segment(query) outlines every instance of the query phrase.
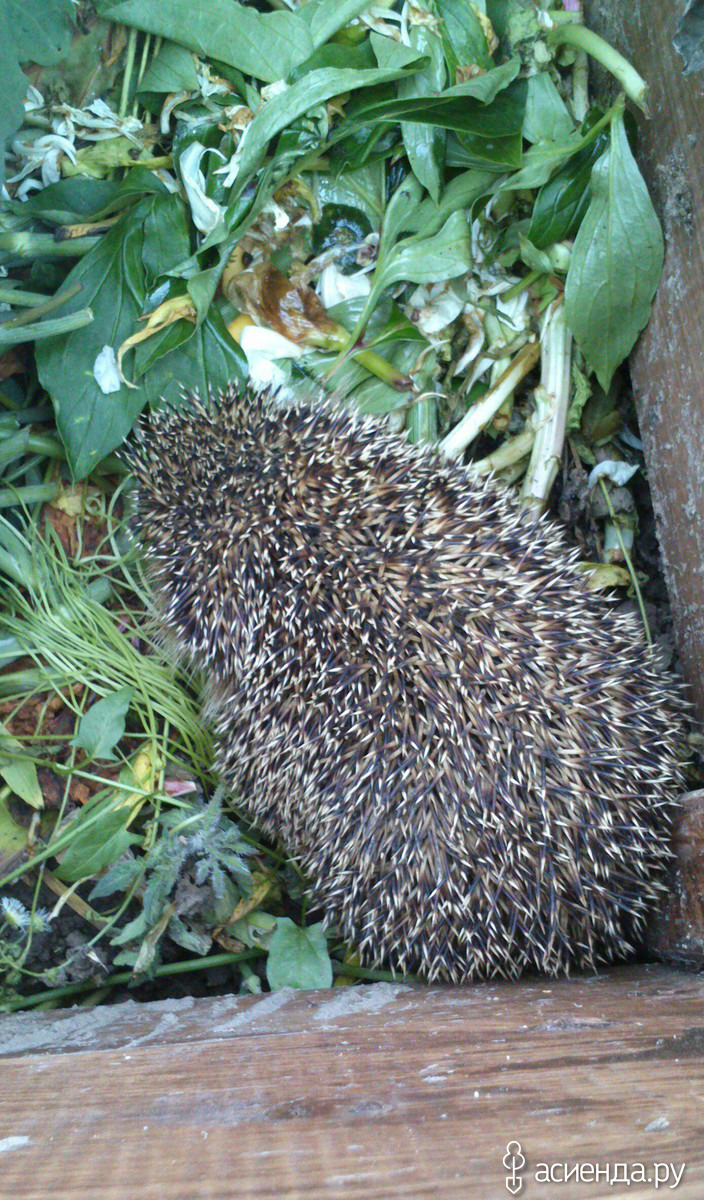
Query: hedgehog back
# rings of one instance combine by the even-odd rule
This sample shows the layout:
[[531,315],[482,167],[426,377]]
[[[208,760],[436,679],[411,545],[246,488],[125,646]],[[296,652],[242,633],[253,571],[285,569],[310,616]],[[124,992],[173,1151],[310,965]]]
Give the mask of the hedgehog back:
[[555,524],[523,515],[510,492],[390,433],[385,425],[316,400],[283,407],[272,397],[232,390],[211,406],[157,414],[143,426],[131,459],[140,482],[139,521],[160,602],[160,620],[206,677],[206,707],[218,733],[220,769],[256,822],[297,858],[310,880],[313,901],[367,961],[452,981],[537,968],[550,973],[623,955],[637,942],[649,907],[661,892],[670,804],[680,787],[681,702],[675,684],[657,668],[634,620],[587,591],[576,556]]

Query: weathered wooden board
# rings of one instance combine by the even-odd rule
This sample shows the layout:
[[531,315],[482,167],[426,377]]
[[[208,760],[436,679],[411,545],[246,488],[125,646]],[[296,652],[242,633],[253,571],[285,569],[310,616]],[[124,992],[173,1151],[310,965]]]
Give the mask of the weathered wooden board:
[[[314,993],[281,992],[258,999],[233,997],[7,1017],[0,1022],[0,1196],[5,1200],[202,1200],[329,1200],[402,1200],[406,1197],[452,1200],[494,1200],[509,1195],[503,1161],[509,1141],[519,1141],[526,1164],[520,1175],[526,1200],[654,1196],[654,1182],[617,1187],[606,1180],[607,1166],[641,1163],[653,1174],[655,1162],[686,1166],[676,1196],[696,1200],[704,1196],[704,979],[654,967],[631,967],[566,981],[535,980],[452,989],[381,985]],[[594,1183],[589,1170],[566,1183],[535,1180],[540,1163],[550,1164],[557,1179],[580,1165],[603,1171]]]
[[651,121],[639,120],[638,158],[665,230],[666,252],[664,275],[656,296],[652,317],[631,358],[631,368],[649,477],[682,666],[701,720],[704,716],[704,221],[704,70],[684,75],[684,63],[672,43],[687,0],[586,0],[587,22],[633,62],[650,86]]

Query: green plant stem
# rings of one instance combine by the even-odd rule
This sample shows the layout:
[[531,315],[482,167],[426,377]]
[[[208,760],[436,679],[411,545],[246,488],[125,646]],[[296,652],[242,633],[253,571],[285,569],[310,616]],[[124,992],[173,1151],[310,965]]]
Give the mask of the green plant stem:
[[137,40],[137,29],[133,27],[129,32],[125,61],[124,71],[119,108],[119,117],[125,117],[127,110],[128,96],[135,59],[136,46]]
[[498,449],[482,459],[468,464],[467,470],[470,475],[479,477],[517,465],[530,454],[536,436],[534,427],[530,424],[519,434],[512,438],[505,440]]
[[4,286],[0,285],[0,303],[5,303],[21,307],[30,307],[42,304],[49,298],[45,294],[26,291],[9,286]]
[[223,953],[182,962],[160,965],[148,976],[139,981],[130,970],[113,973],[97,984],[93,981],[86,981],[48,990],[42,993],[9,1001],[1,1007],[6,1013],[27,1008],[35,1008],[100,988],[112,987],[131,983],[137,985],[150,982],[152,977],[166,977],[233,964],[250,960],[260,956],[265,952],[259,949],[252,949],[237,953]]
[[561,460],[571,395],[571,358],[572,336],[566,321],[564,299],[559,299],[546,316],[541,335],[541,383],[535,390],[536,417],[536,433],[529,465],[521,492],[523,506],[543,512]]
[[569,21],[556,23],[546,34],[546,41],[552,45],[568,44],[586,53],[596,60],[616,78],[624,92],[645,114],[649,116],[647,103],[648,87],[645,81],[628,61],[606,41],[593,31],[580,24],[576,24]]
[[374,351],[369,349],[361,349],[352,353],[352,357],[372,374],[398,391],[404,392],[412,390],[412,382],[409,377],[405,375],[385,359]]
[[531,286],[534,282],[540,278],[542,273],[538,269],[530,272],[506,290],[501,293],[501,299],[503,303],[516,297]]
[[614,526],[619,543],[635,592],[643,624],[647,645],[652,648],[653,642],[646,614],[642,593],[632,559],[623,540],[616,515],[613,507],[610,495],[603,479],[599,479],[599,482]]
[[437,406],[437,400],[435,396],[421,396],[408,410],[407,424],[408,438],[411,443],[416,444],[424,442],[434,444],[437,440],[438,421]]
[[14,432],[5,438],[0,438],[0,468],[23,455],[40,455],[45,458],[56,459],[65,459],[65,450],[60,441],[50,435],[33,433],[26,427]]
[[440,444],[440,449],[450,458],[458,458],[489,422],[520,381],[534,367],[540,356],[540,345],[536,343],[528,343],[518,353],[507,368],[479,402],[473,405],[465,416],[450,432]]
[[29,232],[0,232],[0,251],[21,260],[78,258],[87,253],[99,243],[100,238],[92,236],[62,241],[55,241],[53,234]]
[[0,351],[12,346],[49,337],[62,335],[68,333],[92,323],[94,316],[92,308],[85,308],[68,315],[11,329],[6,326],[0,326]]
[[416,981],[416,976],[397,974],[391,971],[380,969],[366,968],[348,963],[344,963],[337,960],[331,960],[334,975],[347,975],[354,978],[373,981],[404,983]]
[[69,300],[74,298],[82,289],[82,284],[76,283],[65,291],[45,299],[34,307],[0,324],[0,329],[12,329],[27,325],[47,315],[63,305]]
[[12,507],[19,504],[30,506],[34,504],[47,502],[56,498],[62,490],[62,484],[56,483],[30,485],[18,488],[6,488],[0,489],[0,508]]

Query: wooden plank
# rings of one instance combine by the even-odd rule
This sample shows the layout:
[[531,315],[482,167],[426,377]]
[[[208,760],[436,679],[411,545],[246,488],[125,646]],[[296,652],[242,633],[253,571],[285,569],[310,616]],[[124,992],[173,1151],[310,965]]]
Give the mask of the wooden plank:
[[[681,663],[701,722],[704,718],[704,227],[704,90],[701,71],[685,75],[683,62],[672,42],[687,4],[686,0],[586,0],[586,21],[631,60],[650,85],[651,121],[638,120],[638,159],[663,225],[666,241],[664,275],[656,296],[651,319],[631,358],[632,378]],[[594,72],[603,86],[605,78]]]
[[[0,1195],[5,1200],[130,1200],[254,1199],[261,1200],[402,1200],[407,1197],[449,1200],[496,1200],[507,1192],[503,1162],[508,1141],[520,1141],[525,1161],[522,1196],[579,1200],[622,1194],[605,1178],[546,1185],[534,1179],[539,1163],[612,1167],[616,1162],[687,1165],[676,1196],[696,1200],[704,1195],[704,980],[658,967],[630,967],[570,980],[535,980],[451,989],[384,985],[310,993],[285,992],[259,998],[225,998],[7,1017],[1,1022]],[[622,1189],[637,1200],[655,1195],[653,1182]]]

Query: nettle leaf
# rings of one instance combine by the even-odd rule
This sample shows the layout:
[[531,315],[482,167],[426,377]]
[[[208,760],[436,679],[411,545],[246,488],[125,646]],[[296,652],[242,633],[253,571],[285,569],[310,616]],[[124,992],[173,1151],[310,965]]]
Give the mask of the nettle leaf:
[[129,833],[126,826],[133,812],[132,806],[127,804],[117,805],[113,794],[107,799],[103,796],[94,798],[85,805],[71,824],[72,840],[55,872],[62,881],[70,883],[83,878],[94,876],[119,859],[133,845],[141,841],[137,835]]
[[147,294],[149,279],[144,260],[153,267],[157,257],[152,238],[158,240],[161,270],[165,273],[189,252],[188,241],[174,237],[166,247],[158,231],[163,221],[173,232],[186,226],[172,215],[184,206],[180,197],[164,192],[144,199],[128,212],[68,274],[62,289],[81,283],[81,292],[63,306],[65,314],[90,305],[94,316],[93,323],[71,334],[48,338],[37,344],[36,359],[40,380],[52,398],[58,427],[74,478],[81,479],[125,439],[146,401],[145,391],[122,385],[118,391],[104,395],[92,373],[97,356],[106,345],[116,351],[124,340],[135,331]]
[[73,745],[84,750],[90,759],[97,758],[115,760],[114,748],[124,734],[126,717],[134,692],[134,688],[126,686],[94,703],[81,718],[77,733],[73,740]]
[[594,167],[591,184],[591,201],[575,240],[565,286],[565,310],[568,323],[583,354],[604,390],[608,389],[615,369],[627,356],[649,317],[653,297],[661,274],[664,251],[662,231],[644,182],[629,147],[622,113],[612,121],[610,148]]
[[303,989],[323,988],[331,986],[333,975],[323,923],[301,928],[297,927],[289,918],[279,918],[270,942],[267,964],[267,980],[272,991],[287,987]]
[[122,24],[133,26],[189,48],[200,54],[219,60],[268,84],[287,76],[292,69],[311,55],[315,46],[308,24],[296,13],[285,11],[262,13],[231,0],[124,0],[107,8],[103,14],[106,18]]

